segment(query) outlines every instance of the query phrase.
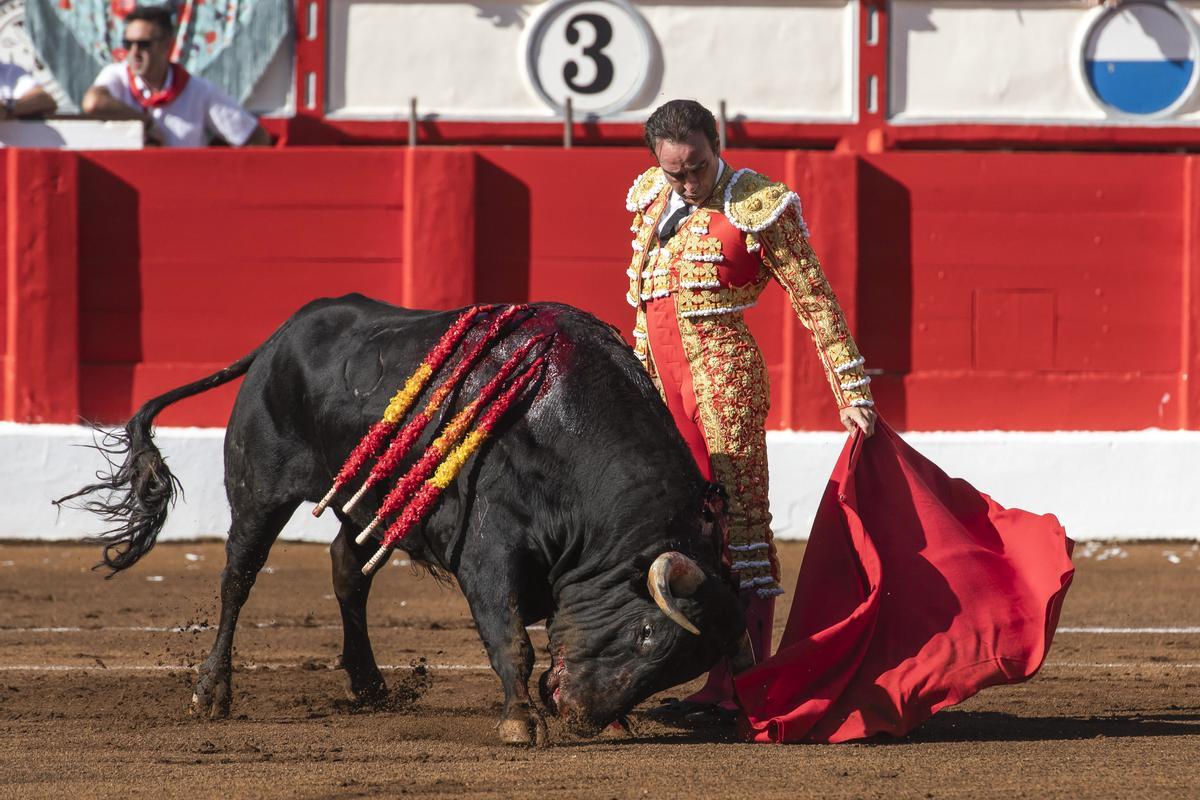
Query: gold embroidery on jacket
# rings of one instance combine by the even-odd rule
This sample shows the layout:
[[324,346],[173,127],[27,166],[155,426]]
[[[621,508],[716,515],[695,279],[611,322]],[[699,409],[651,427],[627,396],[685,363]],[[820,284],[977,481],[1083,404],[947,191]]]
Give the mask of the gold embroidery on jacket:
[[769,510],[765,426],[769,403],[769,382],[764,360],[741,315],[679,319],[679,330],[690,369],[714,479],[725,487],[728,497],[730,562],[743,564],[734,575],[741,586],[767,594],[777,593],[778,565],[774,555]]

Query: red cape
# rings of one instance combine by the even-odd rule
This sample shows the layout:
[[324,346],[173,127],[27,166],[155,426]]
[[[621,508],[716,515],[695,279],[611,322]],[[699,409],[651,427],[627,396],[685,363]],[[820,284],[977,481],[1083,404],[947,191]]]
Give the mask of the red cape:
[[874,437],[849,439],[834,470],[812,528],[783,639],[775,656],[736,677],[736,690],[743,709],[742,737],[759,742],[842,742],[878,734],[903,735],[942,708],[954,705],[988,686],[1025,680],[1038,670],[1045,659],[1074,570],[1069,556],[1073,545],[1056,517],[1003,508],[963,480],[950,478],[879,421]]

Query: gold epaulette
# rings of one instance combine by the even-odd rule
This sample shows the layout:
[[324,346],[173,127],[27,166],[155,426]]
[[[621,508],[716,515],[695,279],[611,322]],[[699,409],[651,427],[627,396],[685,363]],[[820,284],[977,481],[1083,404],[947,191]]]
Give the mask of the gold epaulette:
[[644,211],[653,201],[667,183],[660,167],[652,167],[640,175],[634,182],[627,195],[626,202],[626,207],[629,212],[637,212]]
[[788,206],[794,204],[799,215],[800,207],[799,197],[783,183],[773,182],[764,175],[748,169],[742,169],[735,172],[725,189],[724,206],[725,215],[735,227],[747,233],[758,233],[770,226],[782,215]]

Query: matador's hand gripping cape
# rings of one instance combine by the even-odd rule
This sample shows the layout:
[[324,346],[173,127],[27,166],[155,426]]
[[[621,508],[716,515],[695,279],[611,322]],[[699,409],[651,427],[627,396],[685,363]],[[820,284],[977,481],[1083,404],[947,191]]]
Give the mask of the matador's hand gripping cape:
[[[863,360],[848,330],[843,313],[811,247],[798,196],[785,186],[748,169],[734,171],[726,165],[709,201],[690,216],[669,243],[660,245],[657,230],[672,193],[660,168],[649,169],[636,180],[627,195],[627,209],[634,214],[627,300],[637,313],[634,328],[635,351],[665,396],[675,391],[670,374],[657,368],[656,347],[665,352],[678,341],[687,362],[685,395],[697,408],[692,419],[667,400],[679,427],[699,426],[713,476],[729,493],[729,557],[741,587],[767,597],[781,592],[770,527],[765,431],[770,389],[762,356],[743,319],[744,310],[754,305],[768,282],[774,278],[787,291],[796,314],[811,333],[839,408],[873,405]],[[670,329],[662,324],[665,308]]]

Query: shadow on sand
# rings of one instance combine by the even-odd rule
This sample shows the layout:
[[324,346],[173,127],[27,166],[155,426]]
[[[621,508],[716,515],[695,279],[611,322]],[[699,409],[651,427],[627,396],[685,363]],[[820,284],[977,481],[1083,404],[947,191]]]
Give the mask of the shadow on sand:
[[880,741],[885,742],[1033,741],[1050,741],[1157,736],[1200,736],[1200,711],[1093,716],[1089,717],[1037,717],[1019,716],[999,712],[943,711],[902,739]]
[[[1085,717],[1032,717],[985,711],[951,711],[941,712],[906,736],[898,738],[882,736],[858,743],[864,745],[888,746],[912,744],[963,742],[1059,741],[1110,738],[1181,736],[1200,736],[1200,710],[1159,713],[1137,713],[1124,716],[1116,715]],[[731,726],[680,730],[666,733],[640,734],[628,739],[609,739],[605,744],[695,744],[738,743],[736,732]],[[556,745],[593,744],[598,740],[557,742]]]

